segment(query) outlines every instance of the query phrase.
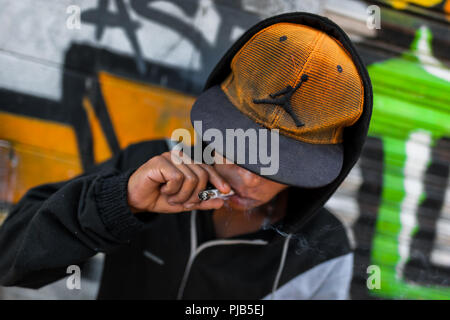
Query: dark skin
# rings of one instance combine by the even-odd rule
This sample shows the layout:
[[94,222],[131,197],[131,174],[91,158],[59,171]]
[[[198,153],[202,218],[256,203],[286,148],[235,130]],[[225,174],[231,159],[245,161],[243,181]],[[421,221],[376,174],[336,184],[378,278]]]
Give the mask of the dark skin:
[[[286,203],[286,190],[288,186],[270,180],[249,171],[235,164],[216,161],[223,164],[215,164],[214,167],[219,174],[230,184],[237,195],[230,198],[222,208],[215,210],[213,218],[215,226],[216,234],[219,238],[225,238],[247,233],[255,232],[260,229],[266,217],[273,223],[277,221],[283,217],[285,210],[283,210]],[[269,204],[276,208],[268,217],[269,209]],[[273,204],[268,203],[273,199],[275,200]]]
[[[133,213],[141,212],[178,213],[193,210],[208,210],[213,209],[213,219],[217,238],[226,238],[259,230],[264,220],[267,216],[270,201],[274,199],[276,209],[269,218],[272,224],[283,217],[286,200],[285,191],[289,186],[275,182],[253,173],[237,165],[224,160],[219,154],[215,154],[216,162],[213,166],[202,164],[190,163],[189,159],[180,152],[167,152],[150,159],[133,173],[128,182],[128,203]],[[207,187],[208,182],[224,194],[234,190],[236,194],[226,200],[220,199],[213,199],[201,202],[196,195]]]

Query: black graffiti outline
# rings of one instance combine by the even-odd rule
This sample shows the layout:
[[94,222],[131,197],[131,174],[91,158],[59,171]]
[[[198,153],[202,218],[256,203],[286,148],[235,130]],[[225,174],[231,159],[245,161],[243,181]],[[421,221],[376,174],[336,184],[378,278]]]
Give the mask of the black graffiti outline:
[[417,208],[417,217],[418,229],[411,238],[409,261],[406,264],[403,272],[405,280],[428,285],[450,286],[450,268],[433,264],[431,259],[431,255],[435,246],[437,229],[437,224],[443,212],[446,190],[450,175],[450,138],[443,137],[437,140],[431,151],[431,160],[430,164],[426,170],[423,182],[424,188],[425,198]]
[[123,0],[114,0],[116,4],[117,10],[116,14],[108,9],[109,0],[99,0],[99,4],[98,8],[86,10],[81,15],[81,19],[83,22],[93,24],[97,26],[95,33],[96,40],[100,40],[104,32],[106,27],[118,27],[123,29],[134,51],[136,58],[136,66],[139,73],[144,74],[146,73],[146,67],[139,42],[137,38],[136,32],[141,26],[138,21],[133,21],[130,16]]

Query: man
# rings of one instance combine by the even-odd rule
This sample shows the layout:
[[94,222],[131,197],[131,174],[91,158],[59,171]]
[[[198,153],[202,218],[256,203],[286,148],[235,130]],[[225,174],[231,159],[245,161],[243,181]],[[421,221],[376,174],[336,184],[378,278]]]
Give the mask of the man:
[[[214,144],[214,163],[208,164],[190,161],[187,152],[170,151],[166,141],[149,141],[131,146],[95,169],[69,181],[41,186],[30,190],[14,208],[0,230],[0,285],[37,288],[66,276],[67,265],[80,265],[100,251],[107,254],[98,298],[202,299],[343,299],[347,297],[352,270],[352,255],[343,225],[323,207],[357,161],[366,136],[372,109],[372,91],[367,72],[353,46],[343,31],[326,18],[304,13],[289,13],[264,20],[247,31],[224,56],[209,77],[203,93],[198,97],[191,111],[191,120],[224,134],[231,128],[279,132],[277,143],[273,145],[268,134],[258,136],[258,145],[278,154],[278,171],[263,175],[264,159],[239,161],[243,146]],[[231,198],[200,201],[196,194],[210,184],[223,193],[236,192]]]

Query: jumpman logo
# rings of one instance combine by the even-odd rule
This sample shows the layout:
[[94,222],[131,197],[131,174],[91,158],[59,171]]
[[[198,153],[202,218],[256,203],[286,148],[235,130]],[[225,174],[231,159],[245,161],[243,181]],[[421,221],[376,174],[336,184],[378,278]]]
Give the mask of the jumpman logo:
[[255,99],[252,101],[256,104],[272,104],[280,106],[289,114],[294,121],[297,127],[305,126],[303,125],[305,124],[301,122],[293,111],[290,99],[297,89],[299,89],[303,82],[307,82],[308,78],[307,74],[303,74],[300,81],[294,88],[289,85],[285,88],[275,93],[268,95],[273,99]]

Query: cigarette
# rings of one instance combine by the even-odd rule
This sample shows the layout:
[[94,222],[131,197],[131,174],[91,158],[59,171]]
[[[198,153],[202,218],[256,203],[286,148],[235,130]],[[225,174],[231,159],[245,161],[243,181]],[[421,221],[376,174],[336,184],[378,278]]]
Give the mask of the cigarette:
[[234,193],[234,191],[232,190],[228,193],[225,194],[221,193],[218,189],[208,189],[210,190],[205,190],[198,193],[198,197],[201,201],[205,201],[211,199],[220,198],[225,199],[233,195]]

